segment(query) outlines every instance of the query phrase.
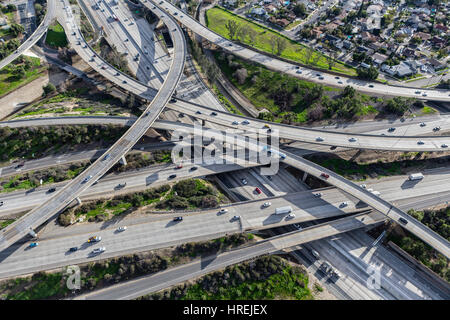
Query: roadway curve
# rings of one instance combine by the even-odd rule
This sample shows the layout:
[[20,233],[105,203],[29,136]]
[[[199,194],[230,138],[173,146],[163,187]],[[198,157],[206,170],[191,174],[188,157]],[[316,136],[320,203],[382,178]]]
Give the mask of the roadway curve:
[[47,0],[47,11],[45,16],[42,22],[29,38],[24,41],[15,52],[10,55],[1,61],[0,62],[0,70],[12,62],[39,41],[39,40],[46,32],[51,22],[55,15],[56,6],[55,5],[55,0]]
[[[161,113],[174,92],[182,74],[184,67],[186,52],[185,41],[183,33],[177,23],[169,17],[165,21],[174,43],[174,54],[171,67],[161,88],[141,117],[138,118],[130,128],[105,154],[58,192],[50,199],[28,213],[23,217],[2,230],[0,236],[0,250],[3,250],[31,231],[31,229],[36,227],[42,224],[52,216],[63,209],[79,195],[102,176],[128,152],[139,139],[144,135]],[[60,8],[67,17],[69,24],[74,23],[72,12],[64,11]],[[67,6],[67,2],[61,1],[62,5]]]
[[[295,77],[314,82],[343,88],[348,85],[353,86],[356,90],[370,94],[374,94],[409,97],[426,100],[441,101],[450,101],[449,90],[425,89],[420,89],[421,94],[416,94],[417,88],[399,87],[387,85],[345,77],[340,77],[341,85],[335,78],[335,76],[322,71],[320,72],[302,67],[302,74],[297,74],[296,64],[283,61],[257,52],[237,44],[221,36],[205,27],[196,20],[181,10],[165,0],[158,1],[150,0],[142,4],[153,11],[153,7],[149,2],[163,10],[198,35],[212,43],[235,55],[250,61],[254,61],[263,65],[269,69],[285,73]],[[318,74],[322,75],[324,79],[320,80]],[[427,96],[421,96],[424,92]]]

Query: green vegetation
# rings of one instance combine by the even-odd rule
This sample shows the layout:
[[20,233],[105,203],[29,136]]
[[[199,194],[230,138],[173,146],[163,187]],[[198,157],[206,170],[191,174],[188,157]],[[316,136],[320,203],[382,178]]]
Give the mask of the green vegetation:
[[156,203],[156,208],[161,209],[183,209],[208,208],[215,207],[226,198],[215,188],[211,185],[200,179],[187,179],[179,182],[172,186],[166,185],[156,188],[151,188],[144,191],[115,196],[110,199],[104,199],[85,203],[78,207],[65,210],[59,217],[58,221],[61,225],[66,226],[70,224],[78,218],[82,216],[87,218],[89,222],[98,221],[104,221],[120,214],[128,214],[141,207]]
[[221,93],[216,84],[213,85],[213,90],[216,96],[223,105],[225,105],[229,112],[239,115],[243,115],[242,112],[239,111],[235,105],[234,105]]
[[230,266],[222,271],[217,271],[202,277],[193,284],[185,284],[177,286],[171,289],[156,293],[140,298],[142,300],[156,300],[165,299],[188,300],[236,300],[283,299],[312,300],[313,296],[308,288],[308,275],[299,267],[292,267],[283,259],[277,256],[263,256],[251,262],[245,262],[234,266]]
[[[450,281],[450,270],[449,261],[442,255],[421,240],[405,230],[407,236],[390,234],[389,239],[395,243],[405,251],[438,274],[447,281]],[[429,210],[421,211],[409,210],[408,213],[415,218],[446,239],[450,241],[450,207],[439,210]]]
[[188,179],[176,183],[173,187],[172,190],[165,199],[157,204],[155,208],[162,209],[179,209],[212,208],[217,207],[222,200],[224,200],[224,196],[212,185],[201,179]]
[[[7,66],[0,71],[0,96],[4,96],[17,88],[30,82],[41,76],[46,71],[46,67],[40,65],[40,58],[36,58],[21,56],[12,63]],[[9,43],[14,40],[11,40]]]
[[295,124],[332,118],[344,118],[349,119],[370,114],[375,114],[379,113],[374,105],[383,105],[377,99],[356,92],[354,88],[349,86],[342,90],[316,84],[280,73],[271,71],[259,65],[246,62],[233,56],[222,53],[215,53],[217,62],[227,78],[249,99],[256,108],[268,111],[260,113],[260,118],[269,121],[281,122],[289,124]]
[[16,220],[13,219],[6,219],[8,220],[4,220],[0,221],[0,229],[2,229],[11,224]]
[[114,45],[110,46],[103,36],[99,41],[100,45],[100,56],[104,59],[110,64],[119,70],[133,77],[134,76],[128,66],[128,63],[126,59],[124,54],[120,54],[116,49]]
[[272,30],[246,19],[240,17],[224,9],[218,7],[214,7],[206,12],[206,24],[210,29],[227,38],[233,40],[237,40],[243,43],[269,53],[276,54],[284,58],[299,62],[305,64],[328,70],[331,63],[331,70],[351,75],[356,75],[355,71],[334,60],[332,62],[320,53],[302,45]]
[[77,126],[56,126],[44,127],[14,128],[4,127],[0,128],[0,161],[4,161],[17,158],[37,158],[49,153],[58,151],[62,148],[68,148],[73,151],[75,145],[86,145],[92,143],[100,143],[105,146],[108,145],[123,135],[127,128],[109,125],[79,125]]
[[34,171],[23,174],[17,175],[11,178],[6,178],[0,179],[0,192],[9,192],[22,189],[29,189],[37,187],[40,185],[40,181],[42,178],[43,185],[53,183],[59,182],[74,178],[76,176],[86,168],[87,163],[77,163],[79,164],[74,164],[47,169],[45,170]]
[[63,28],[60,24],[56,22],[56,23],[50,26],[49,26],[46,39],[46,44],[53,47],[58,48],[62,48],[67,46],[68,42]]
[[[165,270],[166,269],[189,261],[203,253],[216,254],[232,247],[249,242],[245,234],[234,234],[220,239],[205,242],[193,243],[188,243],[170,250],[165,249],[160,252],[156,251],[150,251],[114,258],[104,260],[79,266],[81,277],[81,290],[75,294],[84,293],[123,281]],[[62,271],[50,273],[39,272],[30,277],[24,277],[0,282],[0,297],[9,300],[54,299],[66,298],[72,295],[66,285],[66,273],[64,267]],[[192,248],[199,250],[190,255],[185,253]]]
[[[79,10],[80,14],[80,29],[83,36],[86,41],[89,41],[93,39],[94,37],[94,31],[89,21],[82,10],[81,9]],[[76,2],[75,0],[75,4],[78,5]]]

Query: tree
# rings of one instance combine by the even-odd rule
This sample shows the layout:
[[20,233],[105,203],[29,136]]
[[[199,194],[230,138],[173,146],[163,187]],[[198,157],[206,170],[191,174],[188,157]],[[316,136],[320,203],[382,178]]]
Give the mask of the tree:
[[43,86],[44,94],[44,96],[46,96],[56,91],[56,87],[51,83],[46,84],[48,85]]
[[378,76],[378,70],[374,66],[370,66],[370,68],[365,68],[361,67],[356,70],[359,78],[369,80],[375,80]]
[[277,37],[276,40],[276,53],[279,57],[280,56],[282,52],[286,49],[287,45],[287,40],[281,37]]
[[245,25],[240,26],[237,32],[237,37],[240,41],[244,43],[246,38],[249,33],[250,32],[248,32],[251,27],[250,28],[247,24],[243,24]]
[[329,70],[333,70],[332,69],[336,64],[336,59],[338,55],[338,52],[334,50],[333,50],[328,57],[327,55],[326,58],[328,65]]
[[388,112],[400,115],[403,115],[409,108],[411,104],[411,99],[407,99],[399,97],[396,97],[388,100],[387,103],[384,108]]
[[255,44],[257,35],[258,35],[257,31],[250,27],[249,27],[247,31],[248,40],[250,45],[253,46]]
[[306,8],[304,4],[302,3],[298,4],[293,8],[293,10],[294,14],[298,17],[304,17],[306,14]]
[[304,56],[305,58],[305,63],[308,64],[309,64],[314,53],[314,49],[308,46],[309,47],[306,47]]
[[18,35],[23,33],[24,31],[24,27],[22,25],[16,24],[12,24],[10,28],[11,33],[15,36],[19,36]]
[[19,66],[14,69],[13,74],[19,79],[23,79],[21,78],[25,77],[26,73],[23,66]]
[[236,21],[232,20],[228,20],[225,26],[228,32],[228,34],[231,40],[233,40],[235,37],[239,27],[239,25]]
[[274,54],[276,49],[277,39],[277,37],[273,35],[269,38],[269,42],[271,49],[272,54]]

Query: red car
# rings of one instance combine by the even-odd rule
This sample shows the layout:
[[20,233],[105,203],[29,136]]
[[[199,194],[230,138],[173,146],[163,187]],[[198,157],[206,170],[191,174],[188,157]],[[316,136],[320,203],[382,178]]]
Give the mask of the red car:
[[179,169],[183,168],[183,165],[181,163],[177,165],[176,168]]
[[255,191],[259,194],[261,194],[263,192],[257,187],[256,186]]
[[325,173],[321,173],[321,177],[325,177],[323,178],[328,179],[329,177],[329,175]]

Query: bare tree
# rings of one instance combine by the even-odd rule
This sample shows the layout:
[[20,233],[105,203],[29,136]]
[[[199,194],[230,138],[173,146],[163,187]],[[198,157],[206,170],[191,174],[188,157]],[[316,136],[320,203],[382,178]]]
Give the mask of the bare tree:
[[239,27],[239,25],[236,21],[232,20],[228,20],[225,26],[228,31],[229,36],[232,41],[235,37]]
[[277,37],[273,35],[269,38],[269,43],[271,47],[272,54],[274,54],[276,49],[277,41]]
[[312,65],[317,65],[318,61],[321,59],[321,55],[319,53],[315,53],[314,55],[313,53],[312,60]]
[[329,70],[333,70],[332,69],[336,64],[336,59],[338,55],[338,52],[334,50],[332,50],[329,56],[326,56],[327,61]]
[[237,32],[237,36],[240,41],[244,43],[245,41],[245,39],[249,33],[248,30],[249,32],[250,26],[249,28],[248,24],[245,24],[240,26]]
[[249,27],[247,31],[248,39],[249,39],[249,43],[252,47],[255,44],[258,33],[257,31],[250,27]]
[[280,56],[282,52],[286,49],[288,42],[287,44],[287,40],[281,37],[277,37],[276,40],[276,53],[279,57]]
[[308,64],[310,63],[312,57],[314,52],[313,48],[309,47],[306,47],[305,50],[305,63]]

